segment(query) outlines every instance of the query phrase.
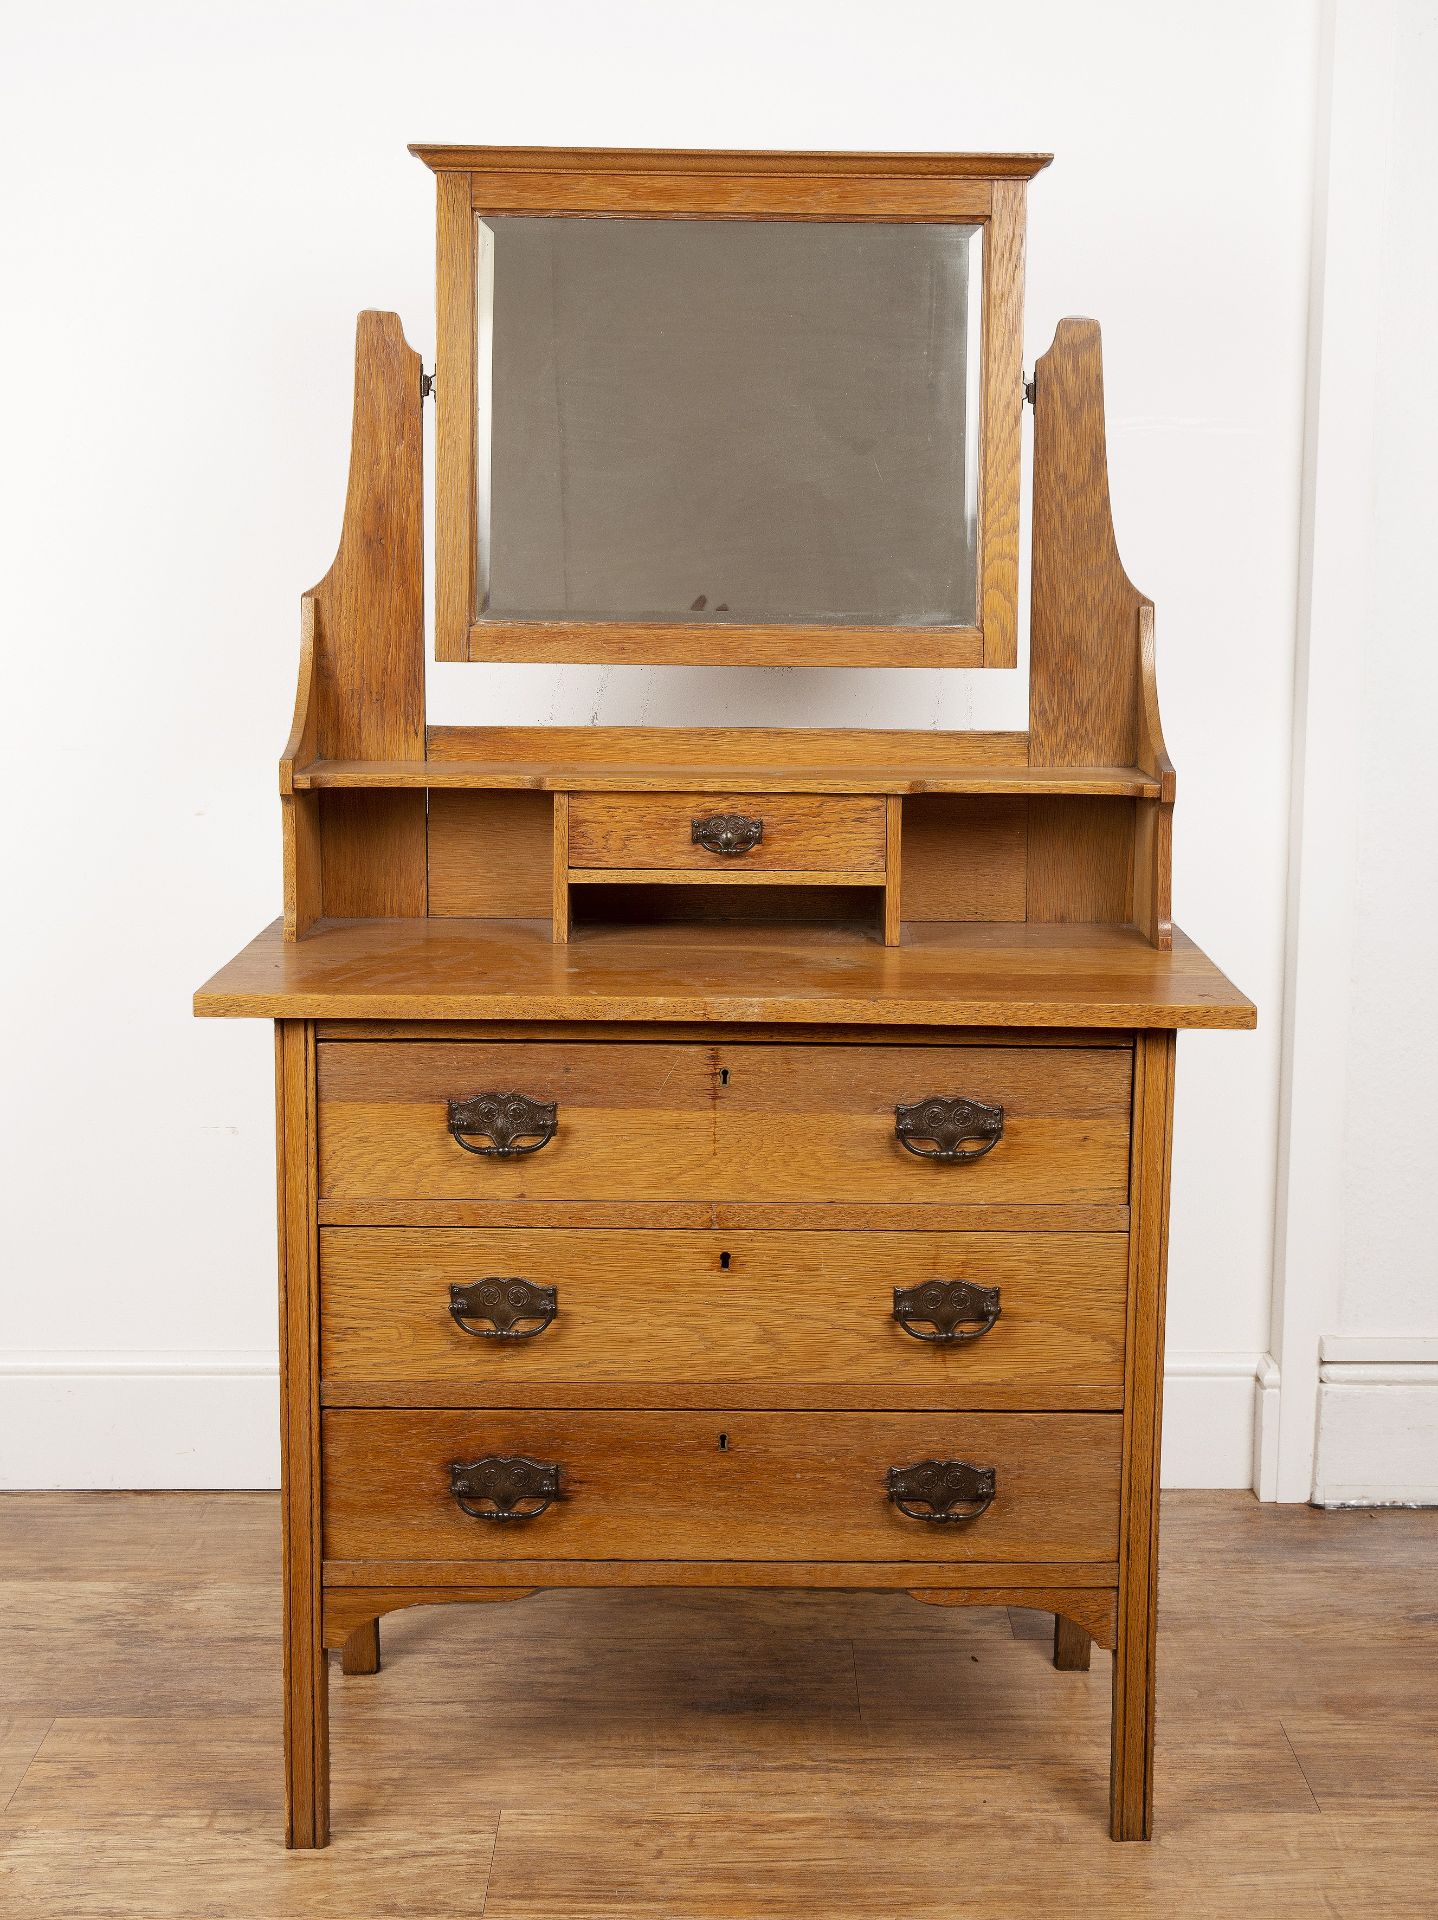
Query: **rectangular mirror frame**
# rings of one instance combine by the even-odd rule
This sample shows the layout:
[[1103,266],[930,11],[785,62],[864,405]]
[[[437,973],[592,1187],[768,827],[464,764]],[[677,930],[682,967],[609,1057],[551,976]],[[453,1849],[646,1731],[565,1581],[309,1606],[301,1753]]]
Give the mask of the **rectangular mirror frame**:
[[[411,148],[437,175],[436,659],[533,663],[1009,667],[1016,664],[1026,182],[1050,160],[1048,155],[726,153],[443,147]],[[982,327],[978,553],[979,617],[975,626],[718,625],[712,622],[476,619],[476,213],[605,217],[975,223],[983,227]]]

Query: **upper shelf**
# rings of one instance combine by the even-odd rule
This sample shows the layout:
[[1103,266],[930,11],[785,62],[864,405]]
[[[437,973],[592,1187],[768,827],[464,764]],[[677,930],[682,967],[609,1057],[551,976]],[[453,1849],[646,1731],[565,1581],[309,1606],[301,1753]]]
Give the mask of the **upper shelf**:
[[653,766],[628,763],[561,764],[476,759],[405,761],[318,760],[293,770],[293,790],[344,789],[523,789],[545,791],[644,791],[728,793],[1059,795],[1088,795],[1152,799],[1160,795],[1159,777],[1134,767],[967,766],[917,772],[897,767],[840,768],[802,765],[738,766],[686,763]]

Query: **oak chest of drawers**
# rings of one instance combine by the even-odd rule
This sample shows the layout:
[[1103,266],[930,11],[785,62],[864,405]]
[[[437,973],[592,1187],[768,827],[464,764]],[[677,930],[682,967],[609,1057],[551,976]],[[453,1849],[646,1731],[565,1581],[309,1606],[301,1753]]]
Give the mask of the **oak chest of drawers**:
[[[1146,1839],[1151,1825],[1161,1372],[1175,1032],[1253,1025],[1254,1008],[1171,922],[1172,775],[1158,718],[1151,607],[1119,566],[1109,520],[1097,327],[1067,320],[1035,369],[1030,728],[1013,734],[799,728],[428,727],[425,718],[423,372],[392,314],[360,318],[350,487],[336,564],[304,602],[296,719],[280,768],[286,912],[197,994],[197,1012],[274,1020],[277,1048],[287,1841],[328,1841],[328,1654],[353,1676],[378,1671],[382,1616],[408,1606],[515,1602],[543,1587],[887,1588],[942,1606],[1023,1604],[1055,1615],[1055,1664],[1085,1667],[1092,1643],[1113,1651],[1112,1835]],[[1046,156],[609,154],[425,148],[440,193],[435,646],[444,660],[1013,667],[1016,662],[1024,187]],[[701,412],[698,470],[668,427]]]

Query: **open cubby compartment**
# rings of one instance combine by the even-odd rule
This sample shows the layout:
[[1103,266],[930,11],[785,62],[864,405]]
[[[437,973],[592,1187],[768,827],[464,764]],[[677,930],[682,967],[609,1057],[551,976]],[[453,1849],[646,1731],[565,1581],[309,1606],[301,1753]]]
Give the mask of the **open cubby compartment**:
[[[352,461],[342,534],[334,567],[302,603],[302,656],[294,725],[281,765],[287,939],[302,939],[320,920],[394,918],[548,921],[556,941],[650,914],[667,922],[852,926],[857,937],[902,944],[905,926],[972,923],[1130,926],[1153,947],[1171,946],[1170,872],[1174,775],[1163,745],[1155,683],[1152,604],[1127,581],[1114,544],[1108,493],[1098,326],[1066,319],[1036,367],[1029,728],[1009,733],[787,729],[426,727],[420,366],[394,315],[367,313],[359,319]],[[711,810],[763,819],[767,840],[737,857],[703,850],[696,836]]]

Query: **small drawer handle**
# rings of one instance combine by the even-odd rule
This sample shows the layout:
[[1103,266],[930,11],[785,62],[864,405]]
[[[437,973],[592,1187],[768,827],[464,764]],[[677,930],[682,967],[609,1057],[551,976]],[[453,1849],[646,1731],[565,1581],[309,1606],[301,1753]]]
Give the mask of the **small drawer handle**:
[[[521,1340],[538,1336],[551,1324],[557,1313],[557,1288],[537,1285],[519,1277],[488,1276],[467,1284],[450,1284],[449,1311],[456,1324],[469,1336]],[[486,1320],[493,1323],[485,1327],[467,1324],[472,1320]]]
[[917,1156],[950,1163],[972,1161],[990,1152],[1002,1137],[1004,1128],[1004,1109],[961,1096],[932,1096],[910,1105],[899,1104],[895,1109],[895,1132],[903,1148]]
[[497,1522],[534,1519],[544,1512],[560,1493],[560,1465],[540,1462],[525,1456],[487,1456],[470,1463],[452,1463],[449,1467],[451,1490],[460,1509],[471,1518]]
[[734,856],[745,854],[763,841],[763,819],[735,813],[724,813],[691,819],[691,841],[714,854]]
[[996,1468],[980,1467],[961,1460],[926,1460],[907,1467],[890,1467],[887,1476],[887,1499],[909,1518],[932,1523],[947,1523],[976,1519],[988,1509],[996,1494]]
[[949,1280],[933,1279],[914,1286],[893,1288],[892,1316],[906,1334],[921,1341],[950,1343],[978,1339],[991,1330],[1001,1313],[1000,1288],[981,1286],[963,1279]]
[[[557,1130],[557,1102],[544,1102],[518,1092],[485,1092],[460,1100],[450,1100],[447,1107],[449,1132],[457,1144],[466,1151],[482,1157],[512,1157],[538,1151],[552,1140]],[[467,1135],[478,1135],[491,1141],[485,1146],[472,1144]]]

